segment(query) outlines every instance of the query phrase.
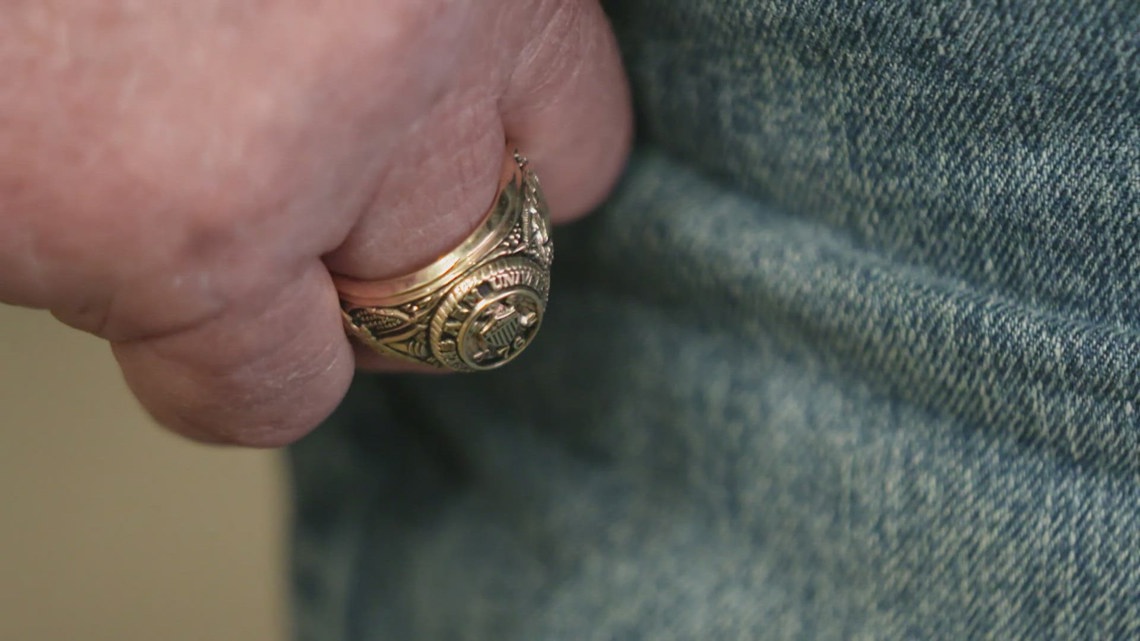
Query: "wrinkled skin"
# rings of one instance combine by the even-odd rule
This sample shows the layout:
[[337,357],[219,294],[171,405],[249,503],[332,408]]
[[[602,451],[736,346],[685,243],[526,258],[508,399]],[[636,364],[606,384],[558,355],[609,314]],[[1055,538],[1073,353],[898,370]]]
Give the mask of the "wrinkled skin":
[[388,370],[397,366],[355,350],[344,335],[329,271],[363,279],[409,272],[458,243],[490,207],[507,141],[526,152],[541,177],[557,223],[585,214],[603,198],[620,172],[630,140],[630,116],[625,81],[607,22],[594,0],[342,0],[201,0],[11,0],[0,9],[0,301],[50,310],[60,321],[109,340],[131,389],[160,423],[201,441],[261,446],[283,445],[307,433],[339,403],[357,366]]

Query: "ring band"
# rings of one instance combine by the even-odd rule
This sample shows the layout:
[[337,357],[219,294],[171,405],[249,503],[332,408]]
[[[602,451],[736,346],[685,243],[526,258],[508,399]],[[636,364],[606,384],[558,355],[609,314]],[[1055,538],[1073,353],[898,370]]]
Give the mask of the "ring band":
[[475,230],[458,247],[412,274],[380,281],[364,281],[334,276],[347,332],[381,355],[457,371],[482,371],[502,366],[521,353],[537,334],[548,300],[553,253],[550,236],[549,212],[538,181],[524,157],[515,152],[506,156],[496,202]]

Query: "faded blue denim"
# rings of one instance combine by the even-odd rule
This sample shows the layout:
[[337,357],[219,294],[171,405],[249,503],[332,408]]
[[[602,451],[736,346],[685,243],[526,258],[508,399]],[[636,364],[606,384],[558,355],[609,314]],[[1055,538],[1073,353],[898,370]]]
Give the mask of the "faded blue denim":
[[295,560],[297,638],[309,641],[464,641],[975,639],[1140,639],[1140,3],[1127,0],[842,1],[838,0],[615,0],[610,6],[635,89],[640,121],[640,144],[623,184],[597,217],[559,232],[553,299],[541,337],[520,362],[492,375],[439,378],[362,378],[329,424],[292,450],[297,496]]

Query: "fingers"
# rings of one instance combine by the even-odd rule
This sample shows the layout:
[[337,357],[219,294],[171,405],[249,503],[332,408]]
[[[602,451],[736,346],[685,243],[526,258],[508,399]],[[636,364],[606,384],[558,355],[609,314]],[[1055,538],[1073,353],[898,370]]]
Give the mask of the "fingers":
[[620,175],[629,152],[633,129],[630,96],[618,49],[606,17],[597,1],[557,2],[530,31],[535,34],[519,56],[501,107],[504,127],[512,144],[524,152],[540,177],[555,222],[567,222],[590,212],[607,195]]
[[[512,3],[481,28],[510,37],[492,39],[493,46],[470,53],[471,64],[464,68],[450,91],[421,116],[398,143],[390,163],[379,178],[375,199],[341,246],[324,259],[333,273],[361,280],[373,280],[409,273],[454,248],[473,230],[492,205],[508,145],[525,153],[541,178],[555,223],[576,219],[596,206],[617,180],[629,150],[632,126],[629,96],[619,54],[603,12],[593,0]],[[408,367],[357,347],[357,366],[369,370],[404,370]]]
[[331,413],[346,392],[353,373],[353,353],[342,328],[336,294],[326,269],[315,258],[294,276],[277,278],[278,286],[202,325],[173,335],[112,344],[128,385],[151,414],[161,423],[181,434],[199,441],[262,447],[280,446],[301,437]]
[[325,258],[332,272],[366,281],[410,272],[455,247],[476,225],[492,204],[506,146],[518,148],[532,163],[541,178],[554,223],[569,221],[594,209],[618,178],[628,152],[632,129],[630,99],[619,55],[605,16],[594,0],[514,3],[480,28],[497,33],[514,34],[514,40],[494,40],[492,46],[472,52],[470,63],[462,69],[453,85],[402,137],[378,182],[374,201],[341,246]]
[[[412,272],[458,245],[492,206],[507,146],[523,151],[541,177],[555,223],[577,218],[596,206],[616,181],[628,152],[632,128],[628,89],[606,17],[595,1],[572,1],[515,3],[494,17],[495,24],[482,27],[499,34],[514,34],[515,40],[495,39],[495,46],[475,53],[451,90],[421,116],[401,140],[391,162],[379,180],[375,200],[341,247],[325,258],[331,271],[354,279],[374,280]],[[370,370],[405,369],[402,365],[357,348],[357,365]]]
[[475,84],[446,93],[432,108],[423,114],[402,138],[377,184],[374,199],[342,245],[325,259],[331,272],[361,280],[373,280],[409,273],[456,247],[475,227],[491,206],[497,189],[505,149],[504,134],[494,90],[484,85]]

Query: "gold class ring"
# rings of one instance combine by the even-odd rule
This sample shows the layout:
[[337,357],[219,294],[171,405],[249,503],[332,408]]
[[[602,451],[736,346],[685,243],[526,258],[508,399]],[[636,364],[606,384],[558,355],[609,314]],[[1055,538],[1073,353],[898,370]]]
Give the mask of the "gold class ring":
[[538,181],[525,159],[516,152],[507,154],[495,202],[480,224],[458,247],[414,273],[386,280],[364,281],[335,276],[346,332],[383,356],[466,372],[494,369],[512,360],[534,340],[541,323],[548,299],[553,252],[550,234],[549,212]]

